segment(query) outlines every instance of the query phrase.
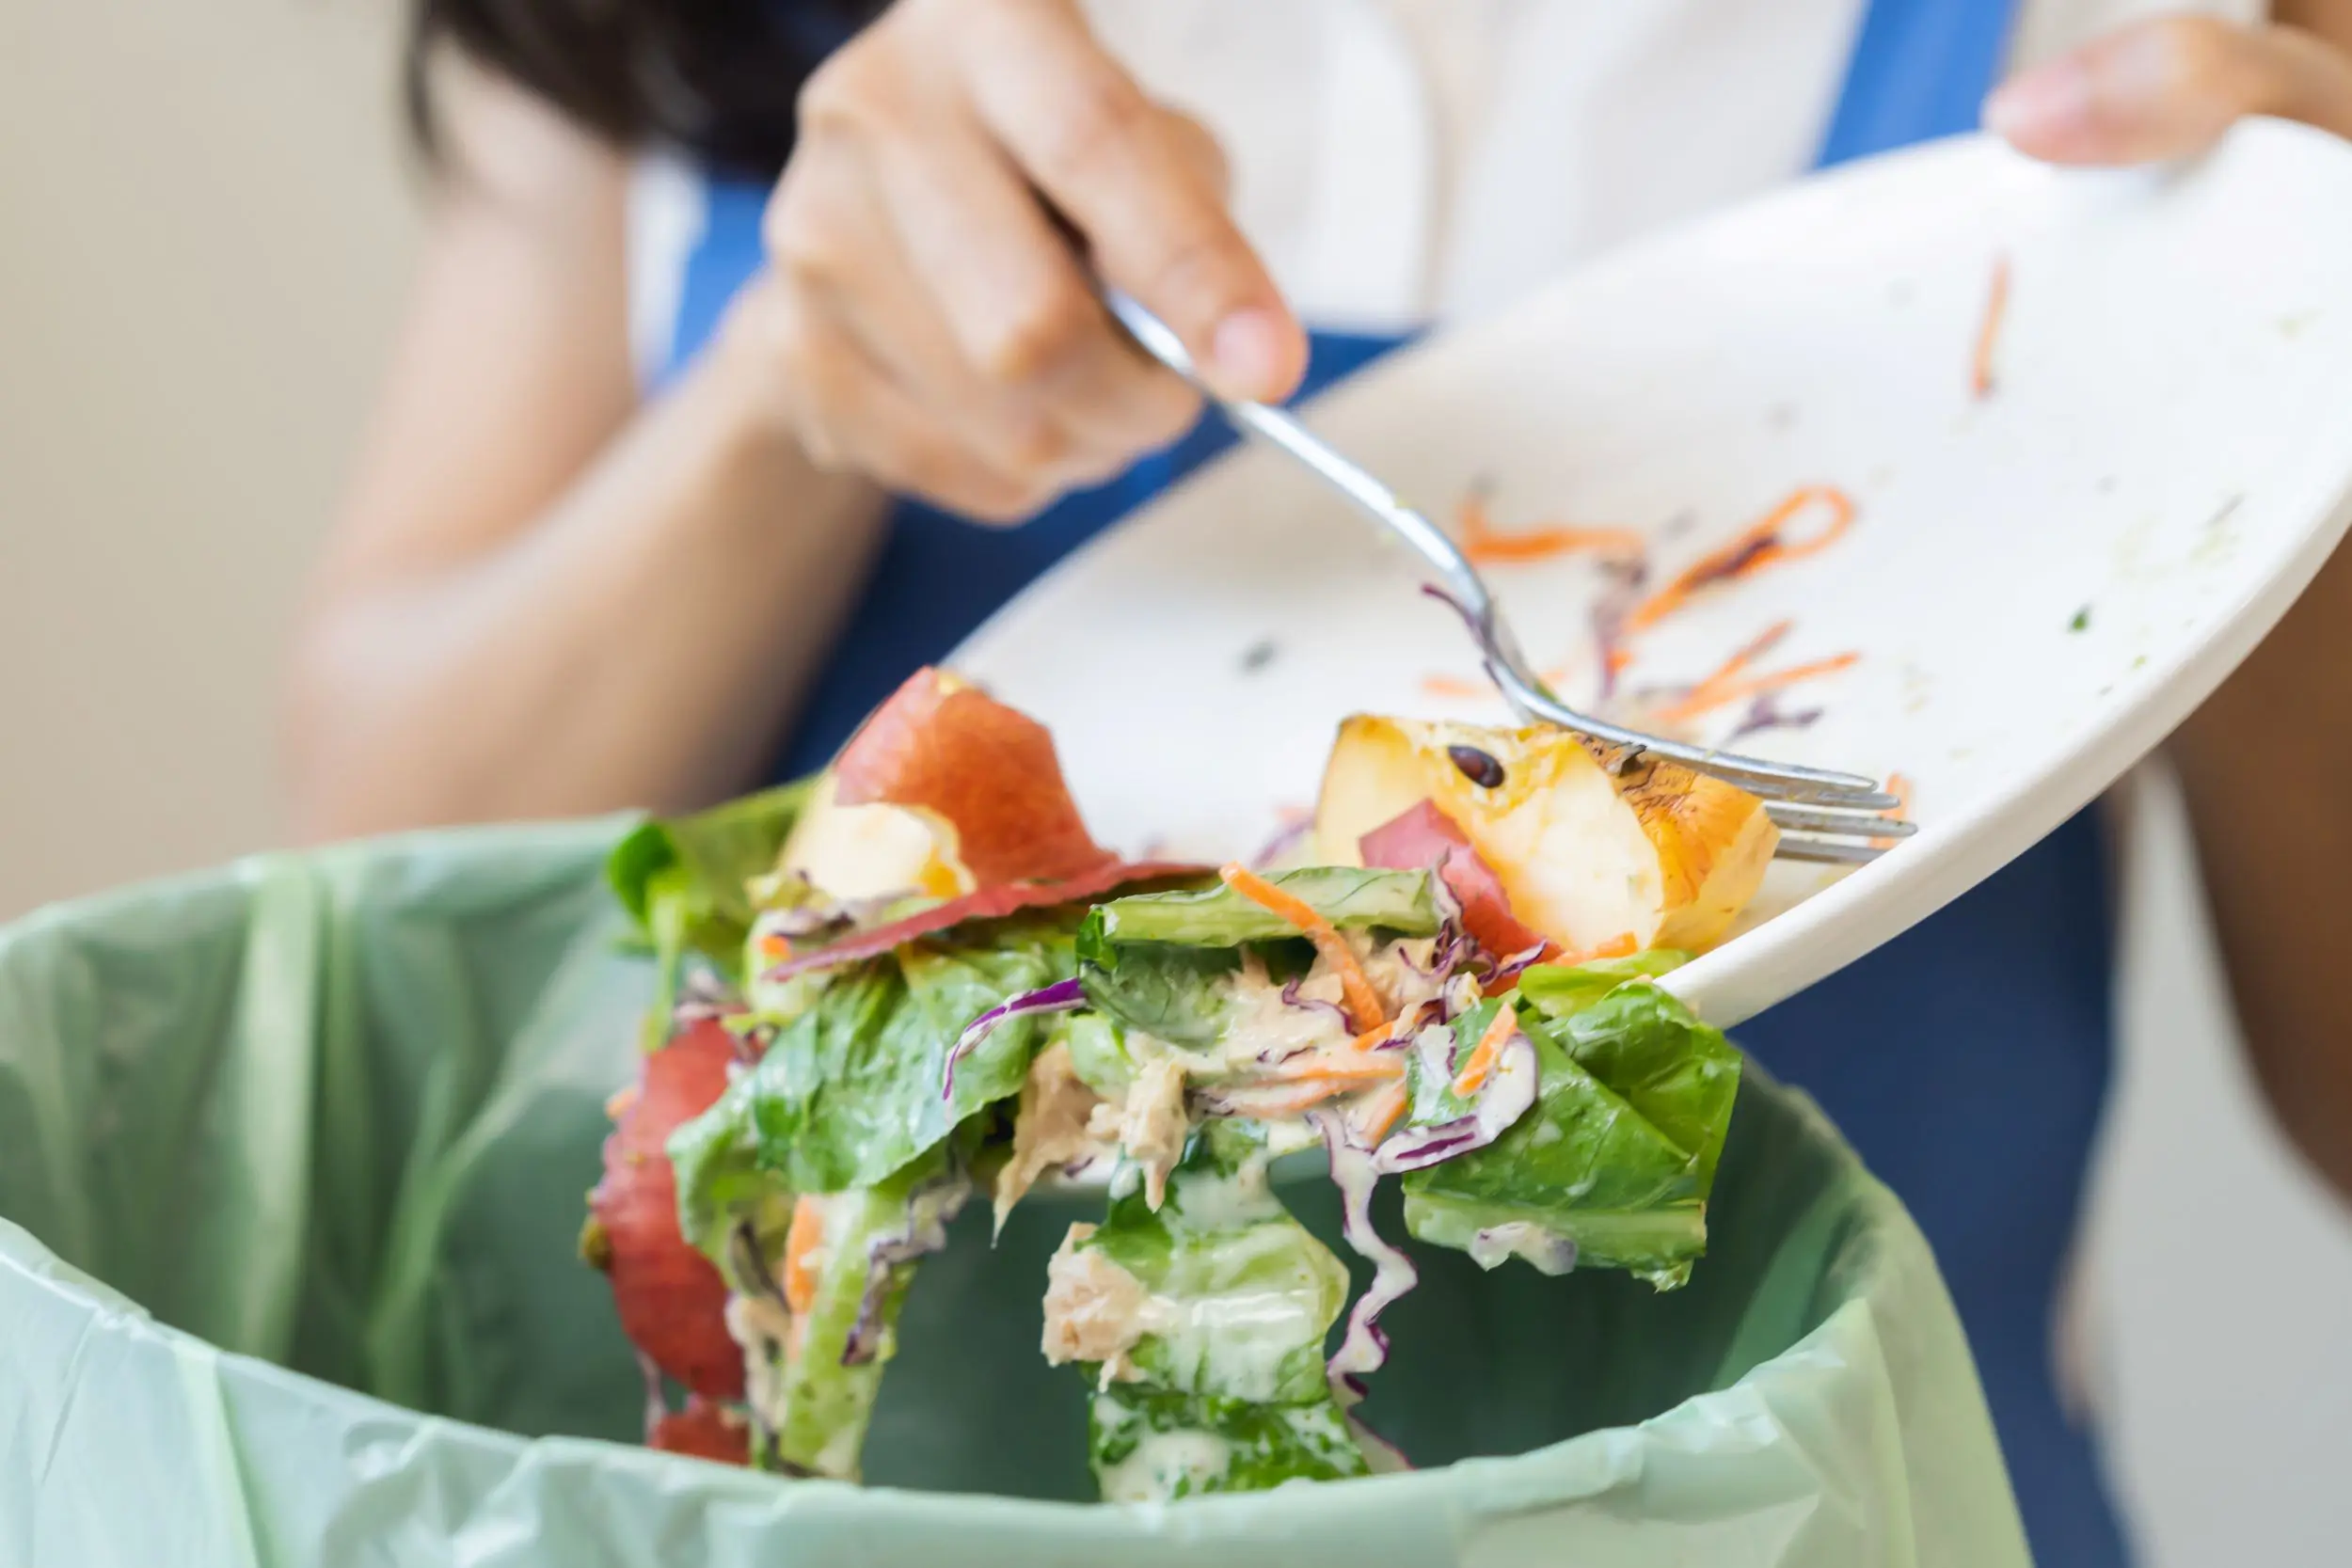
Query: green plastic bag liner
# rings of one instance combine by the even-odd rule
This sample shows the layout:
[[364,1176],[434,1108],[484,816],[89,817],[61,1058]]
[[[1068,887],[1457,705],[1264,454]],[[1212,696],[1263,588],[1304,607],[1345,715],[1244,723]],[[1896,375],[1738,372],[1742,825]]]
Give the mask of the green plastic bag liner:
[[[1073,1218],[1099,1218],[1100,1196],[1025,1202],[993,1250],[981,1203],[916,1278],[866,1453],[868,1487],[782,1480],[637,1448],[645,1396],[602,1279],[575,1258],[583,1191],[596,1179],[606,1096],[628,1078],[653,972],[626,951],[601,865],[623,823],[431,834],[278,857],[43,911],[0,935],[0,1563],[9,1568],[772,1568],[920,1563],[930,1568],[1438,1564],[2010,1565],[2027,1560],[2015,1509],[1962,1332],[1921,1234],[1804,1099],[1750,1069],[1718,1176],[1709,1250],[1687,1288],[1662,1295],[1618,1273],[1482,1272],[1459,1254],[1414,1247],[1423,1284],[1386,1318],[1397,1347],[1363,1414],[1420,1466],[1415,1472],[1131,1509],[1089,1503],[1082,1380],[1041,1360],[1038,1307],[1046,1258]],[[1337,1240],[1337,1195],[1317,1176],[1285,1194],[1310,1227]]]

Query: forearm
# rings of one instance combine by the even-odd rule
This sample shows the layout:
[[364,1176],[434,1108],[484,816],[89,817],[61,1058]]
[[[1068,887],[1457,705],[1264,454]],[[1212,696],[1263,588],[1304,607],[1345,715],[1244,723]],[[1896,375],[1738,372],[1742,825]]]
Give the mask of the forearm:
[[881,499],[867,484],[818,472],[762,406],[755,380],[719,352],[633,420],[538,520],[482,554],[365,581],[324,580],[297,655],[289,735],[297,826],[305,837],[336,836],[417,824],[703,803],[748,784],[844,620],[880,536]]
[[2174,738],[2172,752],[2183,781],[2228,977],[2256,1074],[2281,1126],[2326,1178],[2352,1198],[2352,551],[2341,550],[2279,627]]

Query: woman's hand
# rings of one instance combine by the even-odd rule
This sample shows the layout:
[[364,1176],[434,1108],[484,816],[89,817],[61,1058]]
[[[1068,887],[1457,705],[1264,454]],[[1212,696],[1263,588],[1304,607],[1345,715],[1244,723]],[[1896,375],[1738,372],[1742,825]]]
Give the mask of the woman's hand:
[[[2294,119],[2352,137],[2352,52],[2316,32],[2296,25],[2244,26],[2203,16],[2173,16],[2128,26],[2010,79],[1989,97],[1984,109],[1984,125],[2028,154],[2060,164],[2111,166],[2158,161],[2201,152],[2242,117],[2267,116]],[[2308,13],[2310,20],[2352,32],[2352,0],[2307,0],[2300,8],[2281,7],[2281,14]]]
[[1259,400],[1286,396],[1305,370],[1305,336],[1226,208],[1222,157],[1200,126],[1153,103],[1090,36],[1074,0],[902,0],[816,72],[801,98],[799,143],[766,214],[769,270],[739,302],[723,339],[812,458],[985,520],[1015,522],[1065,489],[1107,478],[1187,428],[1199,410],[1190,392],[1125,342],[1094,297],[1083,255],[1174,326],[1220,388]]
[[[2352,990],[2343,986],[2343,923],[2334,915],[2352,879],[2352,808],[2343,782],[2352,775],[2352,718],[2343,693],[2352,672],[2352,550],[2340,549],[2270,636],[2176,735],[2169,748],[2185,790],[2216,930],[2251,1062],[2277,1119],[2321,1174],[2352,1198]],[[2200,152],[2246,115],[2285,117],[2352,137],[2352,0],[2302,0],[2277,8],[2282,25],[2242,27],[2205,18],[2164,18],[2122,30],[2009,82],[1986,103],[1985,123],[2025,151],[2058,162],[2098,166],[2149,162]]]

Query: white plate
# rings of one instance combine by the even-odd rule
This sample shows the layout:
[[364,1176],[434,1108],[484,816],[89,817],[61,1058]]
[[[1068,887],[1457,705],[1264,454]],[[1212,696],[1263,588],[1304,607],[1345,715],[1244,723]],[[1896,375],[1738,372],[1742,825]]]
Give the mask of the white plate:
[[[1641,642],[1629,682],[1691,680],[1779,618],[1795,625],[1765,667],[1854,650],[1860,662],[1789,694],[1825,711],[1814,727],[1753,736],[1757,752],[1911,779],[1919,836],[1856,874],[1778,864],[1748,928],[1676,975],[1674,987],[1713,1022],[1734,1024],[1870,950],[1997,869],[2105,789],[2215,688],[2302,589],[2344,531],[2352,492],[2352,150],[2318,134],[2265,121],[2241,128],[2214,157],[2171,173],[2060,173],[1972,137],[1850,167],[1616,254],[1513,309],[1382,363],[1314,407],[1311,422],[1438,516],[1483,478],[1502,528],[1556,520],[1644,529],[1665,573],[1737,532],[1800,483],[1837,484],[1857,501],[1857,522],[1836,547],[1747,579],[1666,622]],[[1354,513],[1273,452],[1247,450],[1215,465],[1064,563],[979,630],[954,662],[1053,726],[1077,799],[1106,843],[1207,856],[1246,855],[1312,798],[1336,722],[1356,710],[1502,717],[1491,701],[1433,695],[1425,677],[1476,673],[1460,627]],[[1564,696],[1592,692],[1591,562],[1494,567],[1491,578],[1534,658],[1568,661]],[[1990,398],[1975,396],[1970,368],[1997,257],[2011,275]]]

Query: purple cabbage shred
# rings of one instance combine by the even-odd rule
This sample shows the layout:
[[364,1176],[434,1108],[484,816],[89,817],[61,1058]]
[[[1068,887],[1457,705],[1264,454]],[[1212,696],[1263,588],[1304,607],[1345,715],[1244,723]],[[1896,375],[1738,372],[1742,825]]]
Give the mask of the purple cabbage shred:
[[1015,1017],[1073,1010],[1087,1004],[1081,981],[1075,977],[1019,995],[980,1015],[966,1027],[948,1053],[943,1077],[942,1101],[952,1100],[956,1069],[960,1062],[1003,1022]]

